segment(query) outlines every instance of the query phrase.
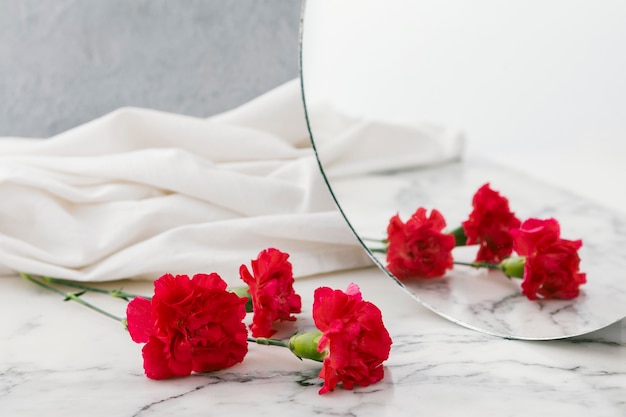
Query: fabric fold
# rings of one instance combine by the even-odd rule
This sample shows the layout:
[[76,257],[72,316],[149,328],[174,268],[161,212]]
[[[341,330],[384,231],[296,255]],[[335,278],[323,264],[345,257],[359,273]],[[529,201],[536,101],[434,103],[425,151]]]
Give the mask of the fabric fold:
[[[17,271],[81,281],[106,281],[126,278],[155,279],[165,273],[217,272],[231,285],[240,285],[238,274],[239,265],[246,264],[265,248],[274,247],[289,253],[296,277],[370,265],[369,259],[337,209],[319,169],[310,141],[301,100],[299,81],[294,80],[234,110],[206,119],[136,108],[123,108],[48,139],[0,138],[0,275],[13,274]],[[359,148],[359,137],[364,138],[362,122],[347,119],[326,140],[323,148],[335,154],[337,172],[342,173],[341,165]],[[350,173],[371,169],[364,159],[359,165],[351,164]],[[439,155],[430,151],[413,162],[435,161]],[[374,139],[369,139],[369,152],[377,154]],[[419,155],[425,143],[437,150],[425,135]],[[317,115],[323,119],[325,110],[321,108]],[[394,166],[390,159],[385,166]]]

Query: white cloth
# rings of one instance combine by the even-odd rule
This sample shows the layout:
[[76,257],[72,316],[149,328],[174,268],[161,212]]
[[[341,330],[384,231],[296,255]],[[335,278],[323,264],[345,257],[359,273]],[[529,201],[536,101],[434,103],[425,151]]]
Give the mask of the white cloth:
[[[301,99],[298,80],[294,80],[232,111],[207,119],[197,118],[137,108],[123,108],[83,125],[48,139],[1,138],[0,146],[0,275],[19,271],[81,281],[105,281],[126,278],[155,279],[165,273],[218,272],[231,286],[240,284],[238,271],[240,264],[248,264],[263,248],[274,247],[289,253],[296,277],[368,265],[370,261],[334,205],[311,149]],[[352,121],[348,120],[329,133],[350,143],[359,140]],[[339,146],[335,160],[350,156],[350,147]],[[332,140],[321,147],[332,151]],[[316,116],[321,121],[324,116],[322,109]]]

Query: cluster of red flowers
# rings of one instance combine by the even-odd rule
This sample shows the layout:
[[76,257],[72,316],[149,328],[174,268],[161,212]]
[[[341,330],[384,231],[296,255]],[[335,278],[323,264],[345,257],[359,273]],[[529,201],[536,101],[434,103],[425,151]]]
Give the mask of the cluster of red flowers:
[[[474,195],[472,201],[473,210],[460,227],[452,231],[443,231],[447,224],[442,214],[435,209],[427,216],[427,210],[421,207],[404,223],[397,214],[391,218],[387,230],[387,269],[401,281],[412,277],[432,278],[444,276],[446,271],[453,268],[454,262],[452,251],[457,246],[478,245],[478,250],[472,266],[500,269],[509,277],[523,278],[522,291],[530,300],[554,298],[569,299],[579,296],[579,285],[586,283],[586,274],[579,272],[580,258],[577,251],[583,245],[580,240],[569,240],[560,238],[560,228],[558,220],[530,218],[522,223],[510,209],[508,199],[491,189],[489,184],[484,184]],[[510,257],[514,250],[519,257]]]
[[[142,350],[145,373],[149,378],[162,379],[188,375],[192,372],[203,372],[224,369],[243,361],[248,351],[248,342],[260,340],[249,338],[245,323],[247,298],[228,290],[226,284],[217,273],[192,276],[166,274],[154,282],[154,295],[151,299],[136,297],[130,301],[127,310],[127,327],[134,342],[146,343]],[[333,390],[340,381],[345,389],[352,389],[354,385],[366,386],[383,378],[382,362],[388,358],[392,341],[383,323],[381,311],[373,304],[363,300],[358,287],[352,283],[346,292],[325,287],[319,288],[314,292],[313,318],[318,330],[312,333],[314,337],[298,337],[298,342],[287,343],[265,339],[263,344],[274,344],[290,348],[295,355],[323,361],[323,366],[319,376],[325,380],[319,394]],[[289,255],[272,247],[261,252],[252,263],[252,272],[243,264],[240,269],[240,277],[247,285],[253,308],[253,321],[250,329],[254,338],[269,337],[277,331],[271,327],[277,322],[297,319],[292,315],[301,311],[301,299],[293,289],[294,280]]]

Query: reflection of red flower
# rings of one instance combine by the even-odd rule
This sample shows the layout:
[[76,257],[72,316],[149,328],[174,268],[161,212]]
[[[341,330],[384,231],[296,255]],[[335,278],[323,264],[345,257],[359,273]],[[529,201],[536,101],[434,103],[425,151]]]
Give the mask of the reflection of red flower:
[[473,209],[467,220],[462,223],[468,245],[480,244],[475,262],[483,262],[498,263],[512,254],[513,246],[513,240],[509,230],[518,228],[521,223],[510,210],[508,200],[497,192],[491,189],[488,183],[478,189],[472,200]]
[[195,274],[192,279],[185,275],[164,275],[154,282],[155,292],[151,301],[140,297],[134,298],[127,306],[127,324],[132,340],[138,343],[146,343],[142,350],[146,375],[155,380],[188,375],[192,372],[200,372],[224,369],[242,361],[247,352],[247,332],[244,322],[246,300],[226,290],[226,283],[216,274]]
[[350,284],[346,292],[325,287],[318,288],[314,293],[313,316],[316,327],[323,333],[318,345],[318,352],[327,351],[320,374],[324,381],[320,394],[332,391],[340,381],[345,389],[352,389],[354,385],[367,386],[382,379],[385,374],[381,363],[388,358],[392,341],[383,323],[381,311],[373,304],[362,299],[358,285]]
[[560,238],[560,226],[556,219],[541,220],[537,219],[529,219],[524,222],[519,229],[511,231],[514,241],[514,249],[520,255],[525,257],[522,291],[529,299],[550,298],[570,299],[579,296],[579,285],[586,283],[586,273],[579,273],[580,258],[577,252],[582,245],[581,240],[568,240]]
[[387,239],[388,243],[386,260],[388,270],[399,279],[404,279],[412,276],[429,277],[435,277],[444,275],[446,270],[453,268],[453,260],[451,252],[455,245],[454,235],[441,233],[446,224],[444,219],[439,211],[433,209],[429,217],[426,216],[426,209],[419,207],[407,222],[403,223],[397,214],[391,218],[387,230]]
[[301,297],[295,293],[293,286],[294,281],[291,263],[287,260],[289,255],[271,247],[261,252],[255,260],[251,261],[252,275],[244,264],[240,266],[240,277],[248,285],[254,312],[251,330],[253,337],[269,337],[277,332],[271,329],[273,322],[287,320],[292,321],[296,319],[291,313],[301,313]]

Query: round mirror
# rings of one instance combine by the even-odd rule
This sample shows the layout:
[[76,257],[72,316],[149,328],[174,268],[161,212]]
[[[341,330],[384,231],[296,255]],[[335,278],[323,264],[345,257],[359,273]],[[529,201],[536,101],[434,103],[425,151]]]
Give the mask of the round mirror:
[[[610,325],[626,316],[626,281],[621,277],[626,263],[626,194],[621,183],[626,173],[622,158],[626,150],[626,59],[622,49],[626,33],[626,2],[619,1],[526,0],[522,1],[470,0],[443,2],[432,0],[317,0],[304,3],[301,45],[301,79],[310,132],[322,171],[344,216],[375,262],[427,308],[462,325],[498,336],[522,339],[554,339],[583,334]],[[393,276],[386,255],[389,223],[393,215],[405,222],[421,207],[441,213],[450,232],[468,219],[476,192],[486,184],[507,201],[511,211],[522,223],[527,219],[556,219],[560,227],[559,239],[581,242],[579,272],[587,277],[577,297],[564,299],[542,297],[532,300],[522,293],[519,279],[508,279],[502,271],[461,265],[475,262],[477,246],[457,244],[451,252],[457,265],[435,278]]]

